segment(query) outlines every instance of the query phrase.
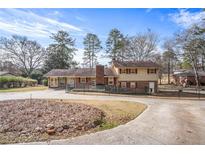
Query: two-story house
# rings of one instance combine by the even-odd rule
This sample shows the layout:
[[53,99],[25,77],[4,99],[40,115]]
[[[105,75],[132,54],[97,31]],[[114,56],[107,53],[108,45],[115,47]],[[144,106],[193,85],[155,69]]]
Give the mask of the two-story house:
[[53,88],[60,87],[64,87],[67,85],[74,88],[94,88],[99,85],[107,85],[115,87],[125,88],[129,90],[130,89],[140,89],[144,91],[147,90],[152,93],[157,91],[158,71],[159,67],[160,66],[155,63],[151,61],[137,61],[135,62],[131,61],[113,61],[111,67],[109,68],[105,68],[101,65],[97,65],[96,68],[91,68],[93,69],[88,68],[66,69],[56,69],[52,70],[46,74],[45,75],[48,79],[48,83],[49,87]]

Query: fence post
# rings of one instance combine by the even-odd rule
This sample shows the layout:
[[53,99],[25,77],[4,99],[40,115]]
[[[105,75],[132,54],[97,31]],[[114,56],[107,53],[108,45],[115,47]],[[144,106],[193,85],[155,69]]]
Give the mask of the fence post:
[[200,86],[198,89],[198,97],[200,100]]

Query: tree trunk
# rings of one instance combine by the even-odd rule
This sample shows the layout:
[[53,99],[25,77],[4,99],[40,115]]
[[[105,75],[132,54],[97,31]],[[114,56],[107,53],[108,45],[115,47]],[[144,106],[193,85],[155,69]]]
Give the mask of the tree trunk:
[[199,75],[196,67],[195,66],[193,67],[194,71],[196,84],[196,88],[198,89],[200,85],[199,79]]
[[170,84],[170,58],[168,61],[168,84]]
[[205,56],[202,55],[202,63],[201,61],[202,65],[202,70],[205,71],[204,60]]

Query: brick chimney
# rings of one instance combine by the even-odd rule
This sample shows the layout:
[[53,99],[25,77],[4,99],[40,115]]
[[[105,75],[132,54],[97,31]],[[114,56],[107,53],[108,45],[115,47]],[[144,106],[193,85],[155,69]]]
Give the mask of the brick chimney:
[[104,85],[104,66],[102,65],[96,65],[96,85]]

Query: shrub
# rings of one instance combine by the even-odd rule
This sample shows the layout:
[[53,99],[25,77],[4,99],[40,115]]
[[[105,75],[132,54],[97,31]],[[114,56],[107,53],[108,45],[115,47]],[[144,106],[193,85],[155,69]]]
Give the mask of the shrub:
[[5,88],[18,87],[22,87],[23,84],[23,88],[25,86],[35,86],[37,84],[37,80],[27,78],[12,76],[0,76],[0,88]]
[[49,80],[45,79],[43,80],[42,81],[42,82],[44,86],[48,86],[48,81]]
[[31,78],[37,80],[39,85],[42,81],[43,77],[43,73],[39,70],[36,70],[32,72],[34,73],[31,74]]

